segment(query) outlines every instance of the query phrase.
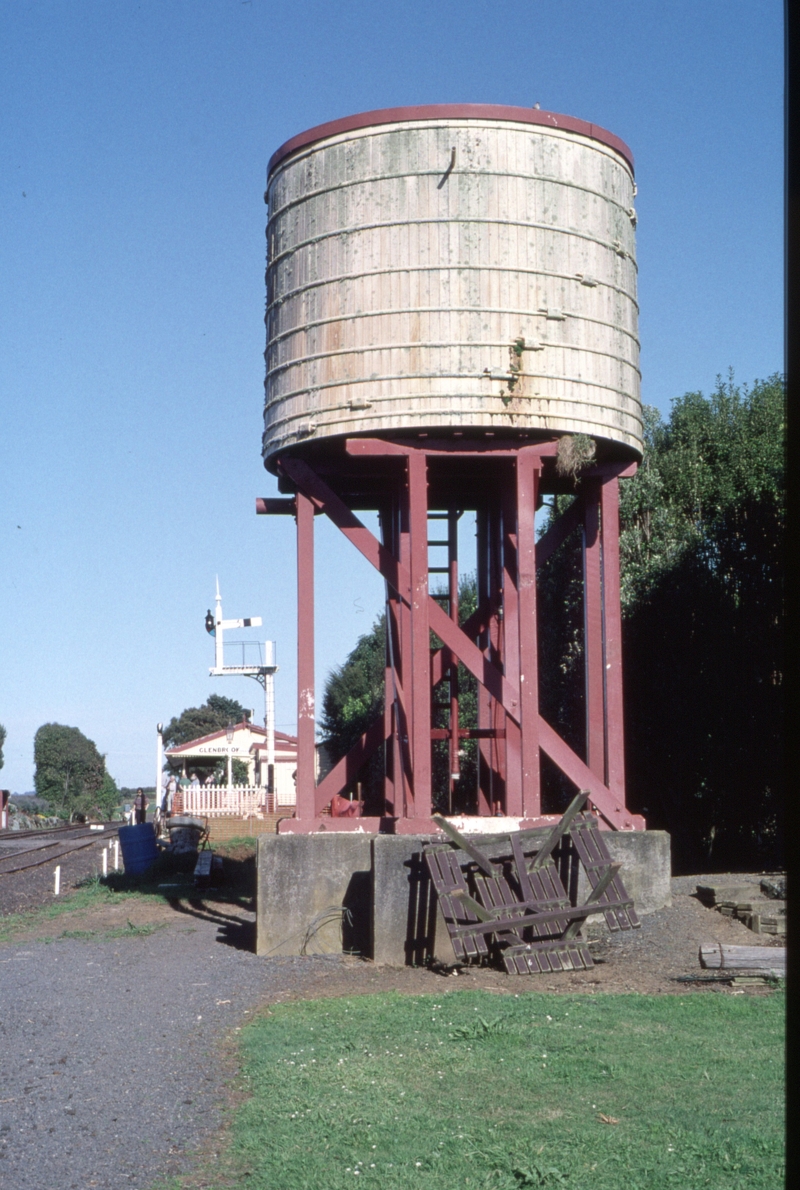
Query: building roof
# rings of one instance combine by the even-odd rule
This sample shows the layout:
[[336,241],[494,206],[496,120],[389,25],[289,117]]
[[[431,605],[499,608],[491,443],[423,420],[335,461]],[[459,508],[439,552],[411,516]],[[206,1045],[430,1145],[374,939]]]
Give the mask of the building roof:
[[[217,731],[169,748],[164,751],[167,757],[191,756],[211,756],[226,755],[228,750],[227,729]],[[257,748],[265,747],[266,740],[266,728],[245,722],[234,725],[234,739],[231,746],[234,755],[245,755]],[[275,730],[275,742],[276,752],[295,752],[297,748],[297,738]],[[245,735],[249,737],[244,747],[245,742],[240,738]]]

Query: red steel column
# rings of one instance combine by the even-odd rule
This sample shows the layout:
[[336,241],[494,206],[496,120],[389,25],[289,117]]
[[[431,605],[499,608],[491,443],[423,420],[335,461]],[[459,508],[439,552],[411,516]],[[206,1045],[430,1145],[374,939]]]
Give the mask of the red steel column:
[[607,780],[608,788],[625,804],[625,785],[622,666],[619,528],[619,480],[615,477],[604,482],[600,490],[602,558],[603,614],[605,646]]
[[[503,672],[513,686],[520,688],[520,633],[519,572],[517,520],[517,495],[513,472],[504,466],[502,470],[503,562]],[[516,817],[522,816],[523,796],[522,773],[522,743],[520,727],[506,715],[506,766],[505,815]]]
[[541,812],[539,737],[539,708],[535,538],[535,514],[540,464],[527,457],[524,451],[519,454],[516,465],[517,545],[518,600],[519,604],[519,648],[520,668],[519,677],[522,759],[522,814],[527,817],[539,816]]
[[[431,720],[430,641],[428,607],[429,583],[428,552],[427,457],[421,452],[413,451],[408,457],[411,601],[411,650],[412,760],[414,816],[428,818],[431,813]],[[405,640],[402,646],[408,658],[408,646]]]
[[296,788],[296,815],[299,820],[315,818],[315,680],[314,647],[314,507],[311,500],[298,491],[296,498],[298,601],[298,659],[297,680],[298,698],[297,721],[298,742]]
[[[395,651],[395,672],[398,689],[398,722],[396,739],[398,747],[400,783],[399,816],[414,817],[414,791],[412,782],[413,730],[413,705],[411,680],[412,666],[412,643],[411,608],[404,601],[398,600],[398,645]],[[398,555],[401,563],[411,574],[410,522],[408,473],[406,472],[403,491],[399,500],[398,517]]]
[[[386,624],[386,635],[384,681],[384,740],[388,741],[384,746],[384,812],[393,814],[395,801],[395,770],[394,759],[396,730],[394,711],[394,679],[391,661],[393,656],[394,608],[393,593],[388,593],[385,610]],[[379,513],[382,543],[394,553],[393,509],[383,507]]]
[[583,551],[584,601],[584,631],[587,765],[605,784],[606,780],[606,725],[603,623],[603,588],[601,568],[600,505],[600,484],[589,483],[584,498]]
[[[490,660],[499,668],[503,668],[503,571],[502,548],[502,508],[498,499],[493,499],[490,505],[489,534],[489,563],[490,585],[498,609],[490,621]],[[492,813],[502,813],[505,805],[506,789],[506,743],[504,735],[498,734],[492,741],[493,746],[492,789]],[[498,733],[506,733],[507,719],[503,706],[490,695],[490,703],[492,719],[490,726]]]
[[[491,576],[489,538],[489,513],[485,503],[476,513],[477,561],[477,590],[478,606],[483,606],[488,600],[491,587]],[[478,744],[477,815],[487,816],[492,813],[493,758],[496,750],[496,741],[489,738],[480,738]],[[485,730],[493,726],[492,697],[482,684],[477,683],[478,728]],[[480,635],[478,642],[483,652],[488,654],[490,647],[490,629],[488,626]]]
[[[452,812],[452,802],[455,782],[460,778],[460,766],[459,707],[458,660],[451,653],[449,678],[450,696],[449,724],[450,728],[448,785],[449,791],[449,812]],[[459,519],[457,511],[451,508],[448,512],[448,579],[449,611],[450,617],[457,626],[459,622],[458,530]]]

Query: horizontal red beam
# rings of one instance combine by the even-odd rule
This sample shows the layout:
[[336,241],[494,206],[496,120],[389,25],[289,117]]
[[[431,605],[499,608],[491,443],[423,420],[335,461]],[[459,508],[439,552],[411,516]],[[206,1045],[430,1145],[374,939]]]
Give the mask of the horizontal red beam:
[[588,468],[580,474],[580,478],[599,478],[603,479],[614,478],[627,478],[632,477],[637,473],[638,463],[634,462],[618,462],[598,464]]
[[[458,733],[459,738],[466,739],[477,739],[490,738],[501,739],[505,738],[506,734],[505,730],[501,729],[483,728],[476,729],[470,728],[459,728]],[[431,730],[431,739],[436,740],[449,739],[451,734],[449,729],[445,728],[435,728]]]
[[256,498],[256,515],[295,515],[297,507],[296,500],[293,496],[286,498]]

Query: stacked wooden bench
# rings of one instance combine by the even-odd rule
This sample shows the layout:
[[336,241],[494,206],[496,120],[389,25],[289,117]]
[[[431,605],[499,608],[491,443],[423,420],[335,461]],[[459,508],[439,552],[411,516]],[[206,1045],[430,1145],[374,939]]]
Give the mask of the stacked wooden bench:
[[[456,830],[447,820],[436,815],[436,821],[451,843],[427,845],[423,853],[458,962],[500,961],[511,974],[585,969],[594,965],[589,949],[580,932],[588,917],[602,913],[610,931],[638,928],[641,924],[619,874],[620,865],[612,862],[594,816],[582,812],[589,794],[583,791],[575,798],[558,824],[551,828],[517,831],[498,837],[503,843],[500,855],[492,855]],[[589,892],[582,906],[572,902],[562,879],[567,854],[584,871]],[[568,886],[578,888],[574,872]]]
[[218,855],[210,849],[204,849],[199,852],[194,871],[194,882],[197,887],[207,887],[214,881],[215,877],[221,875],[223,864],[222,856]]

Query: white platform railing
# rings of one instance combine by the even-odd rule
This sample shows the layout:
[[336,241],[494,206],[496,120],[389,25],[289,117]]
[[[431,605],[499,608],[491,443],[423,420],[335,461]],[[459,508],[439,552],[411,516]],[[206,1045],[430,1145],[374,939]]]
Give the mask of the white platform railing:
[[236,785],[201,785],[184,787],[182,791],[183,795],[184,813],[201,817],[218,817],[225,816],[248,817],[262,817],[280,810],[294,811],[294,805],[279,802],[275,793],[270,794],[265,787]]

